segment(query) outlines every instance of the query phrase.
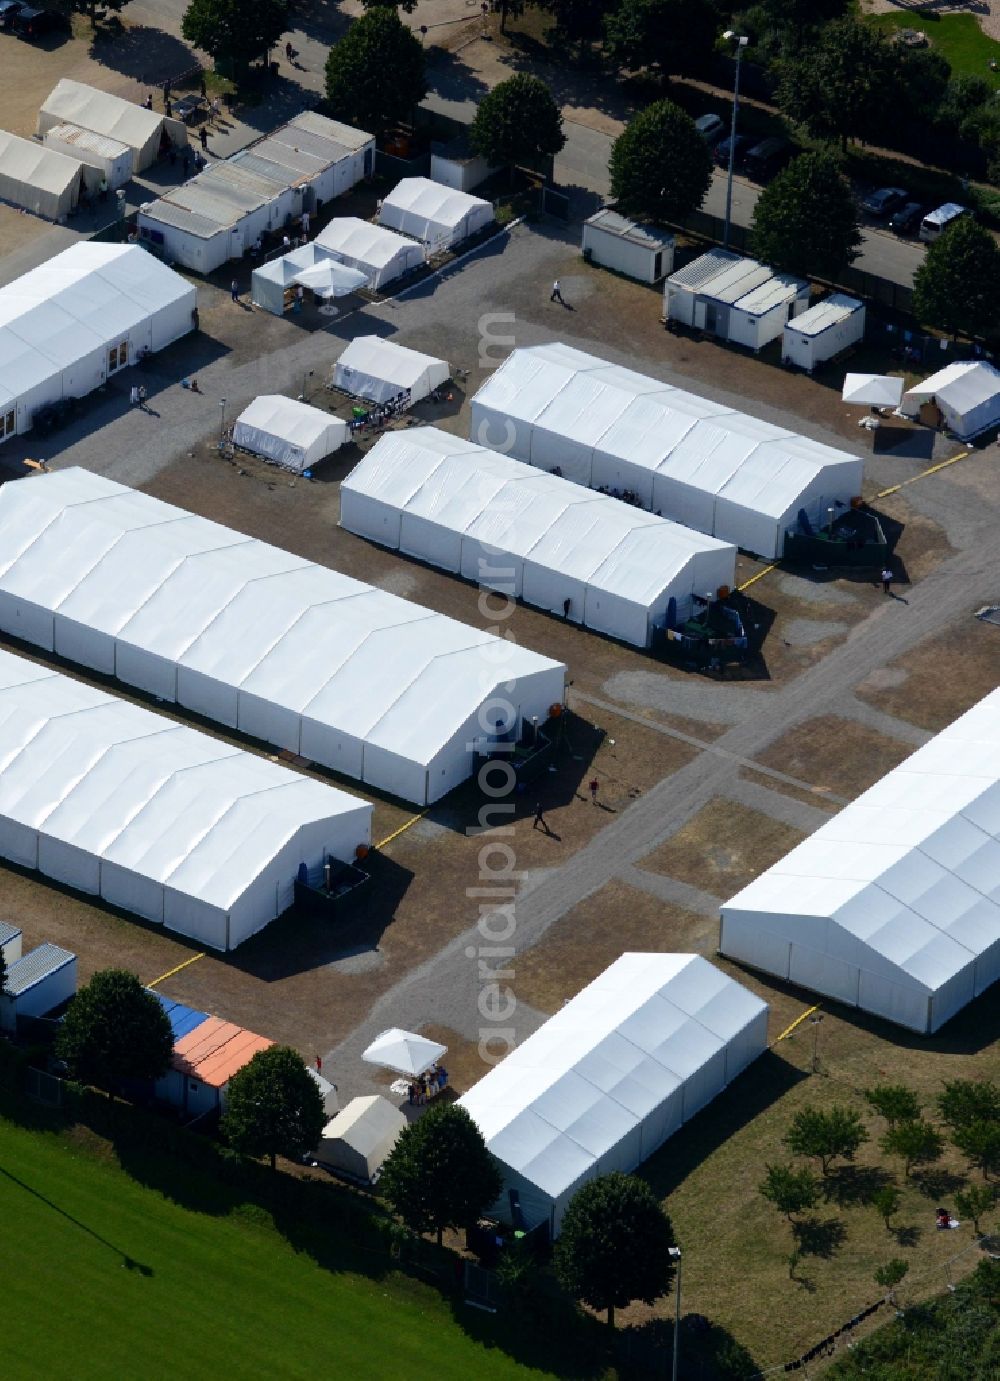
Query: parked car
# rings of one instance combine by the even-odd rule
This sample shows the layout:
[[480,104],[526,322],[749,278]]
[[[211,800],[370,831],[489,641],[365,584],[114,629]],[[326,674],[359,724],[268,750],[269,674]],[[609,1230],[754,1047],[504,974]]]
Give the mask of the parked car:
[[746,154],[745,164],[748,174],[757,181],[765,182],[781,169],[792,157],[795,151],[794,147],[789,140],[782,137],[770,137],[754,145]]
[[890,227],[897,235],[912,235],[916,233],[924,214],[924,207],[922,203],[916,202],[907,202],[890,217],[889,223]]
[[714,145],[722,136],[725,130],[725,125],[721,117],[716,114],[707,114],[697,118],[694,122],[696,129],[710,145]]
[[0,31],[12,31],[16,14],[22,7],[21,0],[0,0]]
[[863,211],[875,218],[883,218],[907,203],[909,195],[905,189],[894,187],[882,187],[875,190],[862,199],[860,204]]
[[13,26],[14,30],[20,37],[31,40],[51,32],[68,29],[68,18],[57,11],[37,8],[25,5],[20,5],[14,17]]
[[753,143],[752,137],[745,135],[737,134],[734,139],[727,137],[715,146],[714,153],[715,162],[722,167],[728,167],[731,143],[734,148],[734,167],[742,167],[748,152]]
[[969,209],[955,203],[946,203],[928,212],[921,221],[918,234],[921,240],[930,243],[937,239],[943,231],[962,217],[970,214]]

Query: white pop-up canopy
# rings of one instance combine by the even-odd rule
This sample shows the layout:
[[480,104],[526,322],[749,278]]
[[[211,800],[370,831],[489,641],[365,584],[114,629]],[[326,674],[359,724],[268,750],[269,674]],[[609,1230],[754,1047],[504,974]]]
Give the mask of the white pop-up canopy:
[[915,417],[922,402],[934,401],[940,409],[946,426],[963,440],[968,440],[1000,424],[1000,371],[992,364],[982,361],[963,361],[949,365],[908,390],[902,399],[902,412]]
[[504,1173],[504,1194],[496,1209],[505,1213],[507,1191],[516,1190],[529,1227],[547,1221],[554,1236],[572,1197],[588,1180],[613,1171],[632,1172],[766,1050],[768,1005],[699,955],[663,953],[625,953],[501,1061],[459,1101],[473,1119]]
[[490,225],[494,219],[493,205],[488,201],[442,185],[424,177],[402,179],[381,204],[378,218],[381,225],[409,236],[433,249],[450,248]]
[[839,813],[722,907],[721,953],[922,1033],[934,1032],[1000,976],[1000,693],[994,691]]
[[373,335],[356,338],[347,345],[336,364],[333,375],[333,386],[355,396],[381,404],[402,395],[409,395],[409,404],[417,402],[448,380],[451,370],[446,362]]
[[894,408],[899,406],[902,395],[903,381],[902,377],[862,373],[846,373],[842,394],[842,400],[853,404]]
[[558,614],[641,647],[649,647],[655,627],[663,627],[669,602],[675,601],[677,621],[689,617],[695,596],[711,595],[734,582],[736,551],[734,547],[441,431],[431,427],[386,433],[347,477],[341,486],[341,524],[351,531]]
[[308,289],[321,298],[327,299],[346,296],[366,286],[368,282],[366,275],[358,270],[344,265],[331,259],[324,262],[320,261],[310,267],[299,270],[294,276],[294,282]]
[[410,1076],[417,1076],[429,1070],[447,1051],[447,1047],[418,1034],[406,1031],[400,1028],[393,1028],[380,1034],[363,1052],[362,1060]]
[[263,395],[255,399],[241,414],[234,425],[233,444],[301,473],[338,449],[349,437],[349,427],[345,421],[305,403],[278,395]]

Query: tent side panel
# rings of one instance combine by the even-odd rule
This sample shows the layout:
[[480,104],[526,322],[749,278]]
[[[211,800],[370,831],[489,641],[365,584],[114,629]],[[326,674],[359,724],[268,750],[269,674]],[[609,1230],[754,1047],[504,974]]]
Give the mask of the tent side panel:
[[101,895],[106,902],[155,923],[162,923],[164,919],[164,890],[162,884],[105,859],[101,867]]
[[52,612],[20,596],[0,591],[0,626],[10,635],[51,652],[54,646],[54,617]]
[[929,995],[916,985],[908,986],[893,982],[883,975],[871,973],[862,968],[860,977],[858,1005],[861,1009],[922,1033],[926,1033],[930,1030],[931,1006]]
[[53,649],[56,654],[80,665],[88,667],[105,675],[113,676],[115,672],[115,641],[112,635],[56,613],[53,620]]
[[791,942],[789,937],[801,920],[787,917],[787,926],[771,929],[764,927],[775,924],[774,920],[759,913],[729,910],[722,910],[719,950],[725,956],[788,980],[789,973]]
[[805,945],[793,943],[790,950],[788,976],[789,980],[851,1006],[858,1006],[860,997],[860,970],[858,966],[833,955]]
[[38,870],[48,877],[82,892],[99,895],[101,864],[97,856],[39,831],[38,838]]
[[222,680],[190,669],[178,663],[177,672],[177,703],[207,718],[233,728],[238,725],[238,692],[236,688],[227,684]]
[[161,700],[172,703],[177,702],[177,666],[175,662],[118,639],[116,643],[115,654],[115,676],[125,684],[133,686]]
[[299,753],[309,760],[352,779],[361,780],[363,773],[364,749],[363,740],[310,717],[307,712],[303,712],[301,720]]

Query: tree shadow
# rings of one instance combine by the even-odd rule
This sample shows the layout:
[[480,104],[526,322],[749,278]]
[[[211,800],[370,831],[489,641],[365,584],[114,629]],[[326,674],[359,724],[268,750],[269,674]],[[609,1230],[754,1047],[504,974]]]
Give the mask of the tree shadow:
[[898,1246],[908,1248],[916,1246],[922,1235],[921,1229],[914,1225],[906,1225],[890,1229]]
[[[722,1325],[699,1313],[691,1313],[681,1317],[678,1375],[705,1381],[734,1381],[759,1375],[758,1365],[748,1350]],[[614,1343],[614,1354],[621,1376],[665,1377],[671,1374],[673,1356],[674,1330],[672,1319],[659,1318],[618,1330]]]
[[457,53],[437,47],[428,50],[426,69],[428,91],[444,100],[459,102],[470,100],[478,101],[486,94],[489,88],[465,63]]
[[199,67],[200,63],[193,49],[180,39],[160,29],[147,26],[127,27],[121,34],[98,27],[91,40],[87,54],[94,62],[133,79],[152,90]]
[[968,1175],[961,1173],[957,1173],[941,1167],[931,1167],[914,1173],[911,1177],[911,1181],[926,1198],[933,1200],[939,1200],[953,1195],[968,1184]]
[[829,1202],[833,1202],[841,1207],[871,1203],[874,1196],[878,1191],[895,1183],[895,1176],[880,1167],[847,1164],[833,1169],[823,1183],[824,1198]]
[[829,1259],[833,1257],[846,1238],[846,1229],[839,1217],[822,1220],[811,1216],[792,1223],[792,1230],[798,1250],[804,1255],[816,1256],[822,1259]]

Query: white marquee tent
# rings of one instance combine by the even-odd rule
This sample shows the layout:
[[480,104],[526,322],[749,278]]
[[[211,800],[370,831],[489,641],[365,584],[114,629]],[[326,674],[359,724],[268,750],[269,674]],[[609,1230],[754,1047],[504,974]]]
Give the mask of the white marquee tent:
[[351,860],[358,845],[370,843],[371,805],[13,654],[0,652],[0,856],[222,951],[232,949],[291,906],[298,865],[319,871],[328,857]]
[[297,472],[307,470],[338,449],[349,437],[348,424],[335,416],[302,402],[279,395],[262,395],[255,399],[239,416],[234,426],[233,437],[234,444]]
[[37,134],[42,137],[55,126],[70,123],[116,140],[132,150],[134,172],[138,173],[149,167],[158,158],[164,134],[175,146],[188,143],[187,129],[182,121],[165,116],[91,86],[65,78],[59,81],[40,109],[37,125]]
[[967,441],[994,427],[1000,426],[1000,371],[992,364],[982,361],[966,361],[950,364],[906,392],[902,399],[902,411],[909,416],[917,416],[921,403],[933,401],[939,407],[946,426],[960,438]]
[[251,276],[251,299],[253,304],[280,316],[292,305],[298,276],[303,270],[329,260],[330,256],[314,240],[283,255],[274,258],[254,269]]
[[423,177],[402,179],[381,204],[378,218],[381,225],[404,234],[434,250],[451,248],[490,225],[495,219],[492,204],[484,199],[442,185]]
[[1000,691],[995,691],[882,779],[722,907],[720,950],[726,955],[922,1033],[933,1032],[1000,977]]
[[345,480],[341,488],[341,524],[350,531],[462,576],[641,647],[649,646],[654,626],[662,625],[671,597],[681,620],[691,614],[693,595],[715,594],[720,586],[734,584],[736,548],[471,443],[432,427],[385,433]]
[[353,217],[343,217],[331,220],[313,242],[339,261],[364,273],[374,289],[379,290],[395,279],[421,266],[424,262],[424,250],[412,240],[387,229]]
[[355,338],[346,346],[334,368],[332,384],[350,395],[381,403],[405,393],[409,393],[409,404],[415,403],[446,382],[450,375],[448,363],[373,335]]
[[219,722],[419,805],[435,801],[472,774],[477,746],[518,731],[522,718],[541,717],[564,696],[565,668],[556,662],[82,469],[69,468],[0,487],[0,627],[20,638]]
[[863,460],[742,413],[558,343],[515,350],[473,397],[470,435],[481,444],[498,446],[509,455],[587,486],[633,491],[645,508],[769,559],[782,556],[786,531],[803,508],[815,525],[825,521],[830,505],[847,503],[861,492]]
[[319,1146],[314,1153],[314,1159],[359,1181],[370,1182],[387,1158],[407,1124],[404,1114],[383,1096],[373,1095],[354,1099],[326,1126]]
[[573,1195],[589,1180],[612,1171],[631,1172],[726,1087],[766,1048],[768,1006],[698,954],[626,953],[510,1053],[458,1101],[475,1121],[504,1174],[504,1191],[516,1190],[529,1227],[546,1221],[555,1236]]
[[0,289],[0,438],[29,431],[36,410],[61,398],[82,396],[103,384],[109,376],[132,363],[140,350],[157,352],[193,328],[197,295],[194,287],[137,246],[78,243]]
[[362,1055],[363,1061],[406,1075],[418,1075],[426,1072],[447,1053],[447,1047],[417,1033],[406,1031],[400,1028],[392,1028],[381,1033],[365,1050]]
[[21,138],[0,129],[0,200],[54,221],[64,221],[77,206],[84,180],[84,169],[81,161],[31,140]]

